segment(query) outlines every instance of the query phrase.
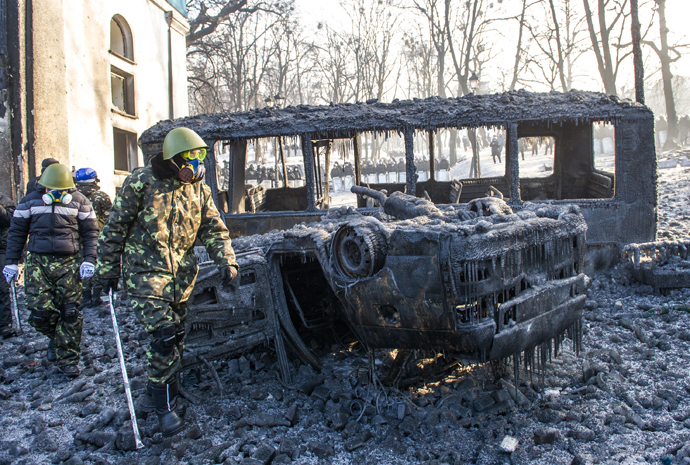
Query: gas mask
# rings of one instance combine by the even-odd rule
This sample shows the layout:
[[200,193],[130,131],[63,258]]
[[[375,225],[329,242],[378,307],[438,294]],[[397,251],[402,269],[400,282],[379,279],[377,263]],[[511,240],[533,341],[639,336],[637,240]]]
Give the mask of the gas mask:
[[206,157],[206,149],[201,148],[190,151],[181,152],[180,155],[184,163],[180,168],[173,160],[171,160],[178,168],[178,178],[185,183],[190,183],[196,178],[199,173],[201,162]]
[[43,193],[42,199],[46,205],[51,205],[56,202],[65,204],[65,205],[69,204],[72,200],[72,195],[66,190],[48,190],[44,195]]

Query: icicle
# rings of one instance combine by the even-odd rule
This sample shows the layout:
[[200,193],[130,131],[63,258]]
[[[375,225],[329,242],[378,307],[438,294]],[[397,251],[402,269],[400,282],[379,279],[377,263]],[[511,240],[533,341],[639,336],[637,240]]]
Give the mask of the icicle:
[[514,380],[516,392],[516,399],[519,399],[518,394],[518,389],[520,384],[519,381],[519,376],[520,356],[520,352],[518,351],[513,353],[513,362],[514,376]]

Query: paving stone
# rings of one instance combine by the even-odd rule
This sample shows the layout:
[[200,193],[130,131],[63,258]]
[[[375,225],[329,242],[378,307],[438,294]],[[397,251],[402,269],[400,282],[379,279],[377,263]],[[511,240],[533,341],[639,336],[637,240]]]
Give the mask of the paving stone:
[[285,414],[285,417],[290,423],[293,427],[298,421],[298,409],[296,404],[292,404],[289,408]]
[[484,394],[477,397],[473,402],[473,406],[477,412],[481,412],[495,404],[495,400],[493,398],[490,394]]
[[276,453],[276,449],[270,445],[265,443],[260,445],[252,455],[251,457],[256,460],[260,462],[262,465],[266,465],[270,464]]
[[554,442],[558,439],[558,431],[553,428],[538,428],[533,431],[534,441],[535,445],[550,444]]
[[313,390],[311,394],[312,398],[318,399],[324,402],[324,403],[328,401],[330,397],[331,392],[329,388],[328,388],[323,385],[317,385]]

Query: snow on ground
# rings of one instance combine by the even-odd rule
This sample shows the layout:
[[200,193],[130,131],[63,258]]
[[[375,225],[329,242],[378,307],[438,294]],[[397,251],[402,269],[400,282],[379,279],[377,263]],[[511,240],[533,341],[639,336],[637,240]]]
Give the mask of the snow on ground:
[[[25,336],[5,340],[0,347],[0,463],[132,464],[220,463],[371,464],[587,464],[690,463],[690,339],[689,288],[655,296],[651,288],[633,282],[625,264],[614,269],[592,277],[583,323],[583,351],[577,356],[566,341],[558,357],[549,362],[544,376],[521,373],[518,404],[505,387],[514,381],[510,370],[497,382],[488,366],[465,366],[402,391],[373,389],[367,384],[368,358],[358,345],[339,346],[308,341],[321,355],[324,367],[320,374],[295,362],[294,386],[284,386],[276,381],[277,368],[271,348],[262,348],[238,358],[214,363],[221,382],[220,389],[205,368],[198,377],[186,373],[184,385],[190,399],[186,415],[190,428],[180,436],[164,440],[157,431],[156,416],[138,412],[146,449],[132,452],[132,437],[111,326],[105,307],[84,311],[82,376],[69,382],[45,361],[46,340],[25,324]],[[690,169],[679,165],[687,156],[676,152],[676,167],[659,170],[659,239],[688,238]],[[141,399],[146,378],[144,369],[146,338],[121,295],[116,303],[134,398]],[[512,454],[499,448],[506,435],[519,441]],[[381,355],[379,367],[389,362]],[[28,314],[22,306],[23,322]]]

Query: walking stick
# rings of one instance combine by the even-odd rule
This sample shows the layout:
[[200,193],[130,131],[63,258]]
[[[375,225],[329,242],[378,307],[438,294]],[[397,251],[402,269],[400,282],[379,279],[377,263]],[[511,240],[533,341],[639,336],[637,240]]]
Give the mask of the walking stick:
[[15,284],[15,280],[13,279],[10,284],[11,306],[11,310],[13,323],[13,327],[16,335],[19,336],[23,333],[19,316],[18,306],[16,294]]
[[135,438],[135,444],[137,450],[144,447],[140,437],[135,411],[128,379],[118,326],[113,303],[113,293],[111,288],[109,291],[109,302],[110,310],[117,348],[119,361],[124,383],[124,386],[134,434]]

